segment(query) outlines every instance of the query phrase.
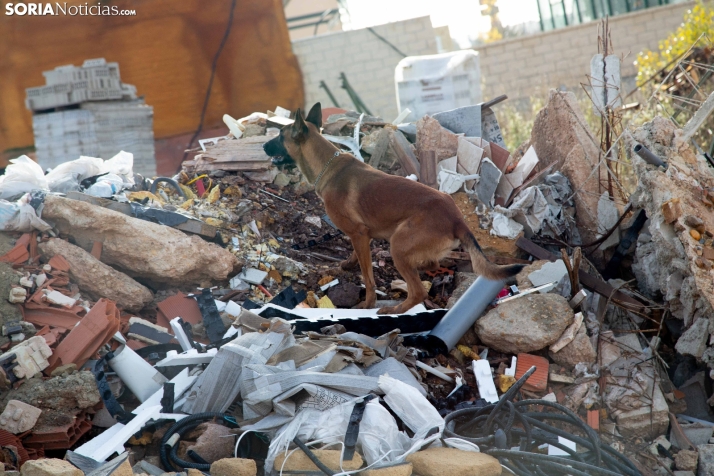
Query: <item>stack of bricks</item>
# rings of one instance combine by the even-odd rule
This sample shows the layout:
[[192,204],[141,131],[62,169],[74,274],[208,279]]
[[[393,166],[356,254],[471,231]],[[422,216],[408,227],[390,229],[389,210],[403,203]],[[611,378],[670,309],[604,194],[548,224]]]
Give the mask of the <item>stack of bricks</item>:
[[108,159],[123,150],[134,154],[134,171],[151,177],[156,174],[153,128],[153,108],[145,104],[142,99],[137,99],[135,87],[121,82],[117,63],[107,63],[104,59],[86,60],[81,67],[63,66],[44,73],[48,85],[27,89],[26,107],[33,111],[33,130],[38,163],[44,168],[52,168],[64,162],[76,159],[83,155]]

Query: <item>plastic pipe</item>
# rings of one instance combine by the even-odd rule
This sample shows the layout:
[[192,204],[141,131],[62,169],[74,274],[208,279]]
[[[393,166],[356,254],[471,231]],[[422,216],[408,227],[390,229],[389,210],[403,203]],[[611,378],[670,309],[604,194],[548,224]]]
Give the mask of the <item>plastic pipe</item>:
[[114,352],[114,357],[107,361],[109,365],[142,403],[162,388],[163,384],[167,379],[159,372],[129,347],[122,345]]
[[448,311],[429,335],[430,339],[438,339],[447,352],[452,349],[466,332],[481,316],[487,307],[497,296],[503,288],[505,281],[495,281],[479,276],[457,302],[453,308]]
[[635,153],[639,156],[645,161],[650,164],[659,167],[661,166],[666,168],[666,164],[657,156],[651,152],[648,148],[641,144],[636,144],[633,149]]

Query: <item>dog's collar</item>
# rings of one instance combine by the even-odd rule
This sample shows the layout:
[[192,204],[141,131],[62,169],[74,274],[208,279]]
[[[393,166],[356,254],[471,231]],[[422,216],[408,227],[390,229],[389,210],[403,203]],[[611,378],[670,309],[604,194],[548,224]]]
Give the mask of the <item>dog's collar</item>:
[[316,190],[319,181],[330,165],[333,160],[337,157],[342,154],[342,151],[338,149],[335,153],[329,160],[323,168],[322,170],[316,179],[314,183],[314,187]]

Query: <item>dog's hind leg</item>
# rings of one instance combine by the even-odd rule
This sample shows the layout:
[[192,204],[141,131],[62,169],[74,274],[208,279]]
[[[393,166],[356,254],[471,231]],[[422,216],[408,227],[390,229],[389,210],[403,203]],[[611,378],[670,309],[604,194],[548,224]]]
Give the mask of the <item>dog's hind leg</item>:
[[366,296],[364,301],[358,304],[355,308],[364,309],[369,309],[374,307],[376,302],[375,284],[372,265],[370,243],[371,239],[365,229],[365,233],[355,234],[350,236],[354,249],[354,253],[359,263],[363,277],[363,281],[366,288]]

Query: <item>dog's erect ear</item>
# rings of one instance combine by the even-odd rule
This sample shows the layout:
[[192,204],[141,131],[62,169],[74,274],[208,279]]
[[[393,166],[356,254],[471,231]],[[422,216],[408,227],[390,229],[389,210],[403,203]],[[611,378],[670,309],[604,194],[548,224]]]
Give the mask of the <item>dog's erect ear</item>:
[[306,121],[311,123],[315,125],[319,129],[322,125],[322,118],[321,103],[317,102],[311,109],[306,117]]
[[301,110],[297,109],[294,122],[292,126],[291,134],[291,138],[296,142],[300,142],[306,138],[309,132],[307,125],[304,121]]

